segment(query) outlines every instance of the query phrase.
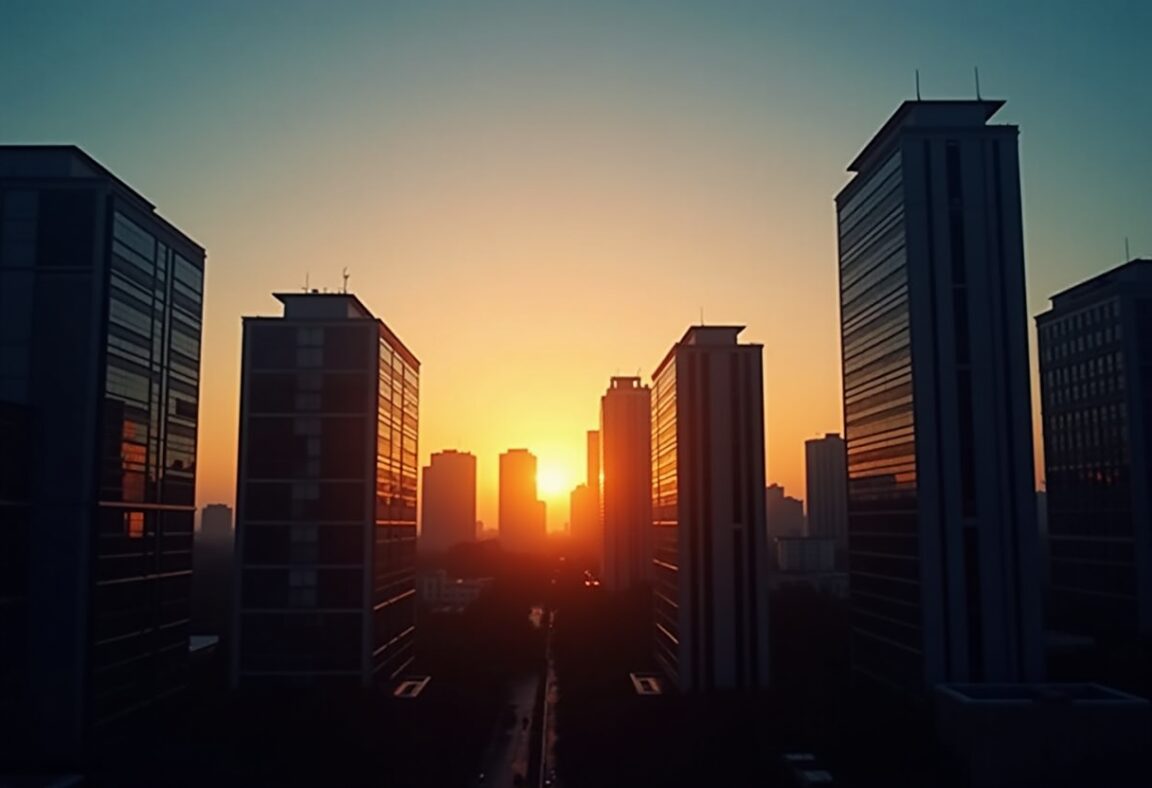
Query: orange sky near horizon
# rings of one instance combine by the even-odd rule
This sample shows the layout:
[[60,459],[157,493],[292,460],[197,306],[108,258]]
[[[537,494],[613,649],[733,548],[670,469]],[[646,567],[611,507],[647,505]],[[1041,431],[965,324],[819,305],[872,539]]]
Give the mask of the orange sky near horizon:
[[[980,64],[985,96],[1008,99],[996,121],[1020,124],[1029,325],[1051,294],[1119,263],[1126,235],[1135,255],[1152,253],[1147,217],[1152,206],[1152,119],[1141,35],[1152,23],[1152,5],[1131,2],[1008,4],[986,0],[947,5],[886,0],[840,4],[833,15],[821,4],[743,0],[540,3],[526,0],[341,4],[280,0],[274,15],[262,3],[81,4],[64,11],[49,3],[16,4],[0,29],[0,137],[6,142],[74,142],[156,204],[160,213],[207,248],[197,503],[234,501],[241,316],[280,314],[272,292],[341,286],[341,270],[350,270],[349,288],[421,359],[419,459],[452,447],[478,457],[478,517],[495,528],[498,455],[514,446],[531,449],[548,472],[577,484],[584,478],[586,430],[597,428],[599,401],[612,375],[649,375],[686,328],[700,321],[746,325],[742,341],[763,343],[767,480],[804,498],[803,442],[841,428],[835,193],[849,180],[845,167],[922,77],[925,98],[972,97],[972,64]],[[559,529],[568,519],[568,491],[547,496],[549,527]]]

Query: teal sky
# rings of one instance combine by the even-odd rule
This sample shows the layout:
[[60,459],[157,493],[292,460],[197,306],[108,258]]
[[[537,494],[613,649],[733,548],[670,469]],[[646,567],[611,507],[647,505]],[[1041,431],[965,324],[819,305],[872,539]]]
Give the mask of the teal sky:
[[[583,429],[596,427],[598,400],[611,374],[649,374],[671,344],[697,317],[748,324],[747,339],[765,343],[769,477],[803,496],[802,439],[841,427],[833,196],[847,178],[843,168],[901,101],[912,96],[918,67],[924,98],[973,96],[972,66],[980,67],[983,95],[1009,101],[996,120],[1020,125],[1030,311],[1041,312],[1049,294],[1122,261],[1126,235],[1134,255],[1152,256],[1152,3],[1145,0],[953,2],[692,2],[660,1],[504,2],[64,2],[0,0],[0,142],[75,142],[157,204],[159,211],[208,248],[200,502],[233,498],[239,316],[275,312],[269,292],[303,285],[338,287],[343,266],[351,268],[351,286],[424,360],[420,457],[449,446],[473,451],[480,458],[481,518],[492,523],[497,452],[525,444],[573,484],[581,480]],[[567,500],[550,501],[550,525],[563,525]]]

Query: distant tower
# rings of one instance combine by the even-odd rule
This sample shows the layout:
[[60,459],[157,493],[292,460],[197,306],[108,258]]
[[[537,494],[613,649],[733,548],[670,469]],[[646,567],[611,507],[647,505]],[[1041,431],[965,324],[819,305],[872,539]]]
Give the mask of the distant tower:
[[397,336],[351,293],[276,293],[284,308],[282,317],[244,317],[237,497],[238,599],[231,684],[254,687],[281,686],[366,687],[396,677],[413,659],[415,635],[415,578],[419,361]]
[[821,438],[805,441],[806,474],[807,536],[833,538],[838,559],[842,562],[847,549],[847,477],[845,445],[839,434],[830,433]]
[[603,568],[603,518],[602,495],[601,434],[598,430],[587,431],[586,462],[587,466],[586,481],[589,497],[589,518],[586,524],[587,533],[581,539],[599,566]]
[[430,455],[430,465],[423,468],[422,517],[419,545],[421,552],[445,551],[456,545],[476,541],[476,459],[472,454],[448,450]]
[[691,327],[656,369],[651,397],[653,521],[653,580],[656,660],[683,692],[767,687],[769,677],[767,551],[765,530],[762,346],[737,342],[742,326]]
[[1050,310],[1037,317],[1044,432],[1051,592],[1048,615],[1053,629],[1096,637],[1101,642],[1131,643],[1139,635],[1152,635],[1152,471],[1152,289],[1152,260],[1136,259],[1052,296]]
[[837,196],[843,393],[848,479],[848,519],[853,665],[857,675],[916,695],[941,682],[1017,682],[1041,678],[1043,659],[1029,388],[1027,325],[1016,126],[986,124],[1004,101],[905,101],[848,167],[855,175]]
[[613,377],[606,393],[601,400],[601,428],[599,432],[603,485],[601,494],[603,546],[602,574],[607,590],[618,591],[633,588],[649,580],[651,565],[651,390],[637,377]]
[[500,456],[499,475],[499,536],[504,549],[516,552],[538,552],[544,548],[546,536],[546,517],[545,504],[537,498],[537,458],[526,449],[511,449]]

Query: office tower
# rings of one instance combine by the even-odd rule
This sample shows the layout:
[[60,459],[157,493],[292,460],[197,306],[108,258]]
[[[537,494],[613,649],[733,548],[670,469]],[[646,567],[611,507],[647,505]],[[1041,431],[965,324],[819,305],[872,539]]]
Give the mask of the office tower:
[[798,537],[803,535],[805,529],[804,508],[803,501],[787,495],[783,487],[777,484],[771,484],[765,490],[767,534],[771,537]]
[[237,505],[238,593],[232,678],[233,686],[368,686],[394,678],[412,661],[414,646],[419,361],[397,336],[353,295],[310,292],[275,294],[284,307],[282,317],[244,317]]
[[612,377],[606,394],[601,398],[601,426],[599,440],[601,452],[600,471],[603,475],[601,515],[603,542],[602,576],[607,590],[626,591],[648,581],[651,567],[651,390],[637,377]]
[[807,517],[806,534],[812,537],[823,537],[835,540],[837,560],[840,564],[847,549],[847,510],[846,506],[847,480],[845,445],[839,434],[829,433],[822,438],[812,439],[805,441]]
[[1056,629],[1112,641],[1152,634],[1152,395],[1152,260],[1136,259],[1053,296],[1050,310],[1037,317],[1045,452],[1051,596],[1048,609],[1050,624]]
[[545,503],[537,499],[537,458],[526,449],[511,449],[500,456],[499,479],[499,535],[504,550],[519,552],[534,552],[544,549],[546,534]]
[[601,433],[590,429],[587,433],[586,448],[586,485],[590,494],[590,507],[591,519],[588,523],[588,532],[587,543],[591,545],[591,553],[601,567],[603,567],[603,527]]
[[700,326],[690,328],[655,370],[651,401],[653,528],[653,577],[656,659],[671,680],[685,691],[767,687],[769,673],[767,555],[765,530],[762,346],[737,342],[742,326]]
[[232,612],[232,587],[234,548],[231,508],[224,504],[209,504],[202,509],[200,528],[195,540],[193,553],[192,610],[191,630],[194,635],[213,635],[228,641]]
[[1003,101],[905,101],[848,167],[855,175],[837,196],[844,408],[848,475],[848,519],[853,665],[857,675],[916,695],[939,682],[1008,682],[1038,679],[1043,663],[1029,391],[1029,371],[1016,126],[987,124]]
[[578,550],[585,554],[590,554],[593,543],[590,535],[596,523],[597,515],[592,491],[587,484],[579,484],[570,492],[570,534]]
[[72,146],[0,146],[0,399],[25,412],[27,451],[22,457],[29,505],[21,561],[27,613],[24,633],[4,642],[27,646],[19,658],[28,713],[21,716],[24,752],[41,747],[46,758],[68,760],[80,754],[88,730],[177,693],[186,683],[204,257],[204,249],[156,213],[154,206],[81,150]]
[[422,518],[419,545],[422,552],[444,551],[456,545],[476,541],[476,459],[472,454],[447,450],[431,455],[430,464],[423,469]]

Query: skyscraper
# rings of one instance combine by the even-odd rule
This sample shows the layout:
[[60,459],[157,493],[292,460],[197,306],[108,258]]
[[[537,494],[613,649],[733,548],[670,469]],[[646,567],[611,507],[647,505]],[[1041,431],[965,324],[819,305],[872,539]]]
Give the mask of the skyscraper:
[[448,450],[430,455],[430,465],[423,468],[422,519],[419,543],[421,552],[443,551],[460,544],[476,541],[476,459],[472,454]]
[[394,333],[353,295],[311,293],[277,293],[284,316],[244,318],[237,504],[238,591],[232,683],[244,686],[366,686],[395,677],[412,661],[414,639],[419,361]]
[[546,535],[545,504],[537,499],[537,458],[526,449],[511,449],[500,456],[499,479],[499,532],[502,545],[506,550],[517,552],[535,552],[544,549]]
[[597,464],[603,476],[602,503],[603,562],[601,572],[606,588],[613,591],[629,590],[649,580],[651,567],[652,492],[651,487],[651,390],[637,377],[612,377],[606,394],[601,398],[601,426],[599,440],[602,460]]
[[690,328],[655,370],[651,401],[653,528],[653,577],[656,660],[682,691],[767,687],[769,674],[767,546],[766,542],[762,346],[737,342],[742,326],[699,326]]
[[589,518],[586,523],[585,534],[579,538],[601,568],[603,567],[603,516],[602,495],[601,432],[591,429],[587,432],[586,461],[586,485],[589,497]]
[[570,492],[570,534],[577,550],[586,555],[591,555],[592,542],[591,535],[597,520],[597,515],[592,492],[587,484],[579,484]]
[[1112,640],[1152,634],[1152,260],[1134,260],[1052,296],[1050,310],[1037,317],[1045,450],[1051,594],[1049,614],[1053,628]]
[[[19,740],[5,740],[24,751],[66,761],[80,754],[89,727],[114,720],[177,692],[186,685],[204,265],[204,249],[156,213],[154,206],[80,149],[72,146],[1,146],[0,151],[0,399],[14,407],[27,450],[19,459],[28,507],[1,507],[0,517],[18,519],[18,568],[26,614],[22,622],[0,622],[2,649],[18,659],[22,695]],[[16,449],[4,440],[0,453]]]
[[853,668],[860,675],[916,694],[940,682],[1022,681],[1038,678],[1043,666],[1028,369],[1028,348],[1016,126],[987,124],[1003,101],[905,101],[848,167],[855,175],[837,196],[844,414],[846,437]]
[[847,483],[846,457],[844,440],[838,434],[830,433],[821,438],[805,441],[807,517],[807,536],[833,538],[839,561],[847,548],[847,509],[846,505]]

